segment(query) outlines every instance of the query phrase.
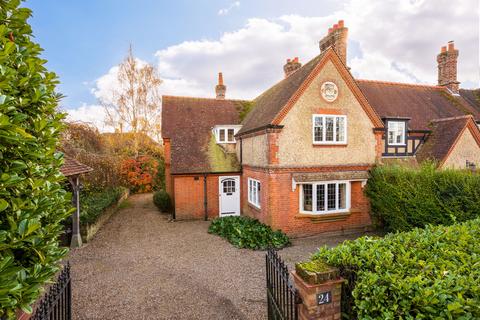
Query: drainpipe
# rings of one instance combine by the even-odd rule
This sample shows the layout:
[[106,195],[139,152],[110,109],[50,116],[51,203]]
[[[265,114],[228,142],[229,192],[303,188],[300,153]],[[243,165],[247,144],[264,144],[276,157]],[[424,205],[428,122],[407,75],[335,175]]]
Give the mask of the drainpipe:
[[240,166],[242,166],[243,162],[243,141],[241,137],[240,139]]
[[207,175],[205,172],[204,177],[204,211],[205,209],[204,216],[204,220],[207,221],[208,219],[208,209],[207,192]]

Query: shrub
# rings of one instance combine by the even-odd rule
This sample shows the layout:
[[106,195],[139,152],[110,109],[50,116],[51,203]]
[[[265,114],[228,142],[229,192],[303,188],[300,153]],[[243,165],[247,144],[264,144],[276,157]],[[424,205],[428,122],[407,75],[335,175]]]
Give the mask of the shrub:
[[263,250],[270,247],[277,248],[281,248],[290,244],[289,238],[282,232],[280,230],[274,231],[268,226],[259,222],[258,220],[247,217],[239,216],[229,216],[213,220],[208,230],[209,233],[218,235],[226,239],[237,248],[259,249]]
[[424,229],[419,228],[403,233],[389,234],[383,239],[365,237],[352,241],[347,241],[332,249],[326,247],[322,248],[312,257],[339,268],[341,273],[349,282],[342,294],[342,309],[350,318],[369,319],[480,319],[480,248],[478,241],[480,234],[480,218],[463,223],[450,226],[428,226]]
[[372,176],[368,182],[366,192],[371,200],[373,216],[389,231],[408,231],[415,227],[423,227],[427,224],[438,224],[449,225],[455,222],[462,222],[473,218],[480,217],[480,176],[469,171],[451,170],[438,170],[432,163],[423,165],[420,169],[415,169],[396,166],[378,166],[371,171]]
[[160,211],[164,212],[168,212],[172,209],[172,205],[171,200],[169,195],[166,191],[162,190],[155,192],[153,196],[153,201],[154,203]]
[[140,157],[127,159],[123,161],[122,166],[122,174],[126,177],[129,187],[132,192],[137,192],[141,193],[148,192],[152,191],[154,186],[154,178],[157,174],[158,166],[157,160],[150,156],[138,156]]
[[45,68],[46,61],[40,57],[41,47],[32,41],[32,32],[27,20],[32,13],[28,8],[20,7],[20,1],[0,0],[0,195],[0,318],[15,319],[15,312],[18,308],[31,313],[31,305],[40,295],[43,285],[52,278],[59,269],[59,263],[68,250],[59,246],[59,236],[63,229],[62,221],[69,215],[71,206],[67,192],[62,189],[63,178],[59,170],[62,163],[62,155],[56,152],[57,145],[64,115],[57,113],[56,108],[61,96],[55,92],[55,87],[58,82],[56,75]]
[[121,196],[125,193],[127,189],[123,187],[116,187],[98,191],[91,191],[81,192],[81,209],[80,222],[83,224],[96,222],[99,216],[103,213],[105,209],[118,202]]

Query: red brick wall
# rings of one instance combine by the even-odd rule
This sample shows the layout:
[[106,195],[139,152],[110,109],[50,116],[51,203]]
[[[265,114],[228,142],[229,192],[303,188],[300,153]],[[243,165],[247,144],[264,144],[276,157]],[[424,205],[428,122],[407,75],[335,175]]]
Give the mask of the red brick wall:
[[[190,175],[188,176],[174,176],[175,210],[175,217],[177,220],[200,219],[204,219],[205,212],[204,205],[204,175]],[[219,217],[219,189],[218,182],[219,176],[232,176],[229,174],[221,175],[209,174],[207,177],[207,204],[208,218],[211,219]],[[194,180],[196,176],[199,180]],[[243,195],[241,189],[241,198]]]
[[[292,236],[304,236],[328,232],[345,232],[358,230],[362,230],[371,225],[370,213],[370,207],[368,199],[365,195],[360,181],[351,182],[351,213],[347,216],[343,216],[336,221],[332,221],[320,220],[321,215],[301,215],[299,209],[299,202],[300,186],[297,186],[292,192],[292,176],[291,172],[272,172],[268,173],[265,170],[248,167],[244,168],[242,180],[242,214],[256,218],[265,223],[270,225],[274,229],[280,229]],[[256,208],[248,203],[248,177],[259,180],[262,185],[262,204],[260,210]],[[264,200],[268,198],[268,203]]]

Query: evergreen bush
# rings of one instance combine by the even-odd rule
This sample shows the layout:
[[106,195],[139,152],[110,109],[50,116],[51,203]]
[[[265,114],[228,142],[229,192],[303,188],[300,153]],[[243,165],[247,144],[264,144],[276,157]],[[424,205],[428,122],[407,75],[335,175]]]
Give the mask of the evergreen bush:
[[351,319],[480,319],[480,247],[477,242],[480,237],[480,218],[462,223],[446,226],[428,226],[424,229],[417,228],[409,232],[389,234],[383,238],[364,237],[353,241],[347,241],[332,249],[325,247],[313,256],[313,260],[319,260],[330,265],[338,267],[343,277],[348,280],[342,293],[342,310],[346,318]]
[[480,175],[466,170],[440,170],[432,163],[428,163],[419,168],[412,168],[397,166],[378,166],[373,169],[367,185],[366,192],[371,201],[373,217],[389,231],[407,231],[417,227],[423,227],[428,224],[435,224],[449,225],[455,222],[461,222],[480,217]]
[[171,199],[169,195],[166,191],[162,190],[158,191],[156,191],[153,196],[153,201],[154,203],[160,211],[165,212],[169,212],[172,208],[172,204]]
[[31,313],[31,304],[39,297],[43,285],[52,278],[59,269],[59,262],[68,250],[59,246],[59,236],[63,230],[62,221],[69,215],[71,206],[68,193],[62,189],[63,176],[58,172],[62,162],[62,155],[56,151],[63,115],[58,113],[56,107],[61,96],[55,92],[55,87],[58,83],[56,75],[45,68],[46,61],[40,58],[41,48],[32,41],[32,32],[27,20],[32,13],[28,8],[20,8],[20,0],[0,0],[0,318],[15,319],[15,310],[20,309]]
[[208,231],[209,233],[218,235],[226,239],[236,247],[241,248],[256,249],[264,250],[271,247],[274,248],[281,248],[289,245],[290,243],[289,237],[279,230],[273,231],[270,226],[261,223],[258,220],[243,216],[230,216],[228,217],[218,218],[212,221]]

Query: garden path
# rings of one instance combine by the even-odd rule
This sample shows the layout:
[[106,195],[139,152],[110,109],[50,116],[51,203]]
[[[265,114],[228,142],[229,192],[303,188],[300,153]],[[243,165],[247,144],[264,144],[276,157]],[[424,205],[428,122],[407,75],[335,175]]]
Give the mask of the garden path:
[[[207,233],[209,221],[169,222],[168,216],[159,213],[153,204],[151,194],[138,194],[130,197],[126,206],[118,212],[103,226],[94,239],[83,247],[70,253],[73,275],[73,303],[74,319],[266,319],[266,297],[264,271],[264,252],[237,249],[219,237]],[[311,237],[293,240],[293,246],[282,250],[280,255],[291,265],[297,261],[305,259],[321,245],[336,245],[346,237]]]

